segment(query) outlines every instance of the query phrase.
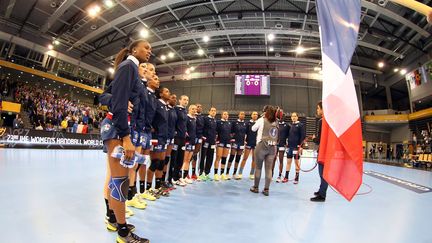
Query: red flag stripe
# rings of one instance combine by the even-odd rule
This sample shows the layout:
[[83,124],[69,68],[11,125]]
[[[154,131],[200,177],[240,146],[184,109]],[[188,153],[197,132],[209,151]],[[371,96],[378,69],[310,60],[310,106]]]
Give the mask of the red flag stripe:
[[361,129],[361,121],[359,119],[338,138],[329,126],[324,117],[323,118],[319,156],[318,160],[324,164],[324,179],[342,195],[348,200],[351,201],[360,187],[362,182],[363,166],[362,138]]

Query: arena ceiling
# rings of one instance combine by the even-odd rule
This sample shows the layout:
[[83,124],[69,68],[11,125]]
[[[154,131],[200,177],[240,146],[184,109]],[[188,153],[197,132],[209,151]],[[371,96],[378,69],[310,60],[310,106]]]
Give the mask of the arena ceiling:
[[[256,63],[268,65],[282,63],[291,65],[316,66],[320,63],[320,46],[315,1],[309,0],[177,0],[103,0],[98,1],[78,0],[2,0],[0,8],[1,30],[46,46],[55,40],[60,42],[54,49],[98,67],[106,69],[111,66],[114,55],[131,40],[139,39],[143,34],[153,44],[153,61],[157,63],[161,73],[173,74],[188,64],[238,64]],[[411,56],[426,54],[432,43],[431,26],[427,24],[425,17],[411,10],[386,1],[381,5],[375,0],[361,0],[362,8],[361,24],[358,45],[351,64],[371,70],[378,70],[377,64],[380,60],[388,64],[388,69],[400,65]],[[305,49],[301,54],[297,48],[300,46]],[[419,1],[431,5],[430,0]],[[96,3],[100,8],[94,9]],[[95,16],[90,16],[91,10]],[[202,54],[197,53],[201,48]]]

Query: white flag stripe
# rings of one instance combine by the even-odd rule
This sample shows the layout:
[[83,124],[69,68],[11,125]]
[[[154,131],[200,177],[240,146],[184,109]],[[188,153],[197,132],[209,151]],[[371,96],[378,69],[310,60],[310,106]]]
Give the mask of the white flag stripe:
[[351,69],[349,68],[346,74],[342,71],[336,63],[335,63],[322,52],[323,68],[324,73],[323,78],[323,105],[324,115],[327,122],[335,134],[339,137],[348,129],[361,117],[358,109],[358,103],[355,88],[354,81],[352,77]]

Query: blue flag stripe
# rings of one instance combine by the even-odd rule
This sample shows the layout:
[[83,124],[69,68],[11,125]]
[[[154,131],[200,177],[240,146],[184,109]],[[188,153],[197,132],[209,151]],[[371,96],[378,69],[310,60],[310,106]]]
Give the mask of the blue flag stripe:
[[317,14],[320,28],[322,52],[326,55],[342,69],[346,73],[350,65],[351,59],[357,44],[358,31],[360,22],[361,8],[360,0],[316,0]]

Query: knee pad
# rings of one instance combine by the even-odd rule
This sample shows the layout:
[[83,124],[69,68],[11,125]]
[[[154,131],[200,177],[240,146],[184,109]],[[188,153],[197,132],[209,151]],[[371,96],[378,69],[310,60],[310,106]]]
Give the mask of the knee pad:
[[221,164],[223,165],[227,164],[226,163],[227,158],[226,157],[222,157],[221,160]]
[[152,162],[151,163],[149,169],[153,172],[157,169],[159,160],[155,159],[150,161]]
[[110,196],[114,199],[121,202],[125,202],[127,199],[128,194],[129,180],[127,176],[123,176],[125,177],[112,177],[111,180],[111,187],[112,187]]

